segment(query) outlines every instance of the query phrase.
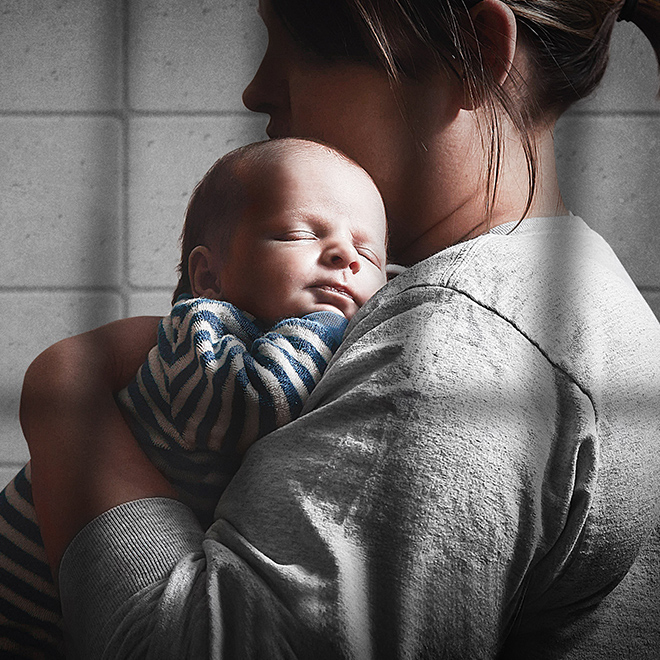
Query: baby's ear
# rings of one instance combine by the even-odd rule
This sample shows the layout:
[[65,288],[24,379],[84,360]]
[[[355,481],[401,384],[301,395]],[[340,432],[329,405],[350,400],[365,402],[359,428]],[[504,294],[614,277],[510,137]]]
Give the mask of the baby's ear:
[[189,255],[188,264],[188,270],[193,296],[215,299],[220,299],[220,279],[217,260],[213,258],[213,255],[208,247],[204,246],[196,246]]

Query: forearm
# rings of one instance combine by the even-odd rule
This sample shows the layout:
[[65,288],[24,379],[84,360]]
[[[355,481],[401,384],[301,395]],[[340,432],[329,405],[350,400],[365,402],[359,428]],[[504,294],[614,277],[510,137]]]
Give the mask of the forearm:
[[60,342],[45,351],[32,364],[26,373],[21,402],[21,423],[31,453],[34,501],[48,558],[52,568],[56,570],[63,552],[73,537],[83,526],[101,513],[123,502],[155,495],[173,496],[173,490],[141,452],[114,401],[113,391],[124,385],[137,368],[155,340],[156,319],[142,318],[122,321]]
[[[127,503],[106,512],[87,525],[69,546],[62,559],[60,575],[60,588],[62,608],[71,638],[80,657],[89,660],[100,657],[125,658],[144,658],[146,647],[154,658],[208,657],[205,617],[194,616],[184,625],[188,589],[198,580],[204,581],[204,564],[201,551],[204,535],[192,512],[183,505],[170,499],[150,498]],[[158,594],[170,577],[177,585],[177,599],[159,598]],[[191,644],[200,646],[194,651],[177,648],[176,640],[184,634]],[[162,619],[176,620],[183,616],[163,634]],[[185,556],[189,559],[175,571],[177,565]]]

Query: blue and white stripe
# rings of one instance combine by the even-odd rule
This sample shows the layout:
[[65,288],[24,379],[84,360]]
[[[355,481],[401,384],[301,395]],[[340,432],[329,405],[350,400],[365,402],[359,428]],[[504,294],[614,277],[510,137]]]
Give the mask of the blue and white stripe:
[[0,658],[64,658],[62,623],[58,592],[54,584],[42,541],[33,505],[29,462],[0,494]]
[[[182,497],[203,519],[207,519],[240,461],[240,456],[255,440],[296,418],[341,341],[347,322],[342,316],[328,312],[319,312],[300,318],[287,319],[266,330],[252,317],[224,301],[190,298],[177,303],[160,325],[157,344],[132,383],[119,394],[118,400],[128,414],[136,437],[145,451],[179,490]],[[192,454],[196,462],[193,469],[189,469]],[[200,481],[200,469],[206,477]]]
[[[323,311],[302,318],[286,319],[268,330],[229,303],[204,299],[188,299],[178,303],[160,325],[157,344],[131,384],[118,395],[118,402],[127,414],[139,445],[204,523],[210,523],[217,500],[239,466],[242,454],[254,440],[296,418],[342,339],[347,322],[342,316]],[[0,658],[63,658],[62,621],[58,594],[51,576],[33,506],[29,463],[0,494]]]

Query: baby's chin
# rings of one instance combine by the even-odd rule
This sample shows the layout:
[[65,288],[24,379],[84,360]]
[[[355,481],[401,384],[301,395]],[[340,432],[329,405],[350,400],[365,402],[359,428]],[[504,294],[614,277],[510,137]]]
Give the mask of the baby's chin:
[[307,314],[315,312],[332,312],[344,317],[349,321],[353,318],[360,308],[355,302],[345,305],[337,305],[327,302],[317,302],[311,310],[305,313]]
[[331,312],[343,317],[350,321],[359,308],[353,309],[342,309],[337,306],[327,303],[318,302],[313,304],[295,308],[287,311],[286,308],[276,319],[265,318],[257,316],[256,318],[267,325],[272,326],[288,318],[301,318],[313,313],[324,312]]

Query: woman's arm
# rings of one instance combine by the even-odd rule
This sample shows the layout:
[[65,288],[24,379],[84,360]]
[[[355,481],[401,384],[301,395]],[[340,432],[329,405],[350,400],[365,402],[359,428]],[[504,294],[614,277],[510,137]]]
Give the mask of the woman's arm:
[[112,507],[131,500],[152,496],[175,497],[173,489],[140,450],[114,401],[113,393],[129,382],[155,343],[159,319],[155,317],[138,317],[115,322],[86,333],[60,341],[39,355],[30,366],[25,376],[20,409],[21,424],[31,453],[33,497],[48,558],[55,575],[62,555],[69,543],[85,524]]
[[[192,527],[183,506],[171,500],[145,499],[120,506],[92,521],[68,548],[61,567],[62,601],[70,632],[84,658],[270,657],[380,657],[414,655],[465,657],[494,657],[518,599],[520,581],[540,542],[535,512],[542,510],[536,485],[541,485],[548,460],[543,448],[557,411],[553,407],[554,371],[541,354],[507,323],[455,293],[415,287],[408,296],[373,311],[354,326],[309,400],[307,413],[253,445],[218,505],[215,522],[205,535]],[[475,317],[495,327],[499,350],[472,341]],[[563,518],[571,494],[558,486],[553,496],[553,520]],[[528,368],[521,374],[507,365],[517,355]],[[530,405],[530,399],[544,403],[541,412]],[[576,481],[562,472],[566,488]],[[108,585],[99,596],[98,584]]]

